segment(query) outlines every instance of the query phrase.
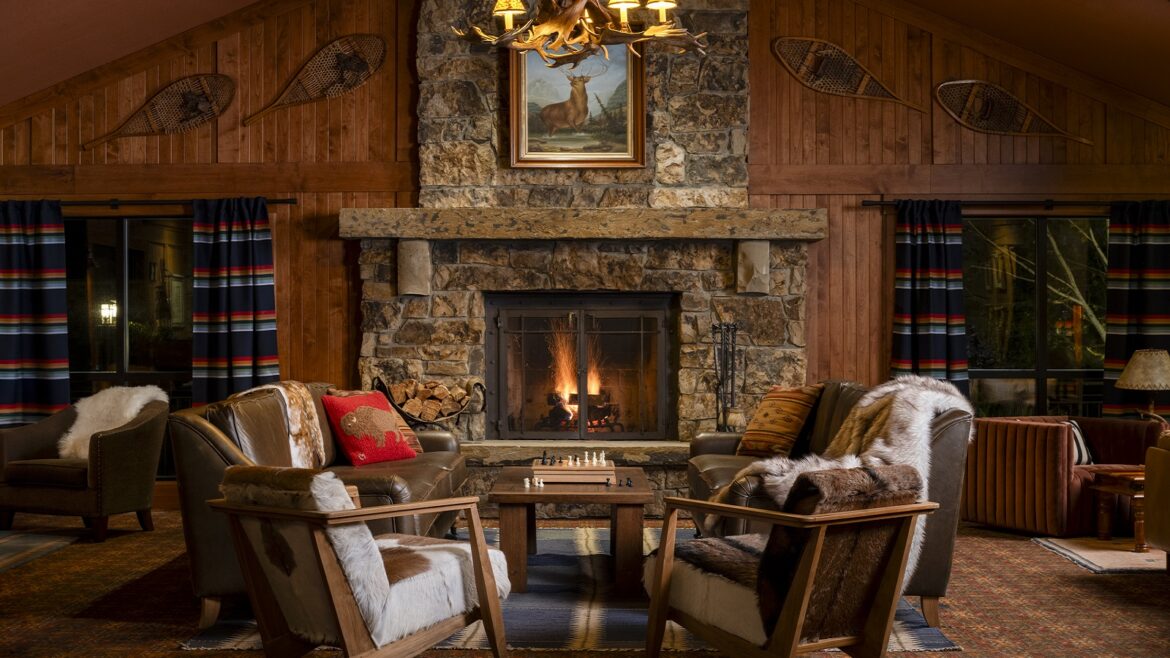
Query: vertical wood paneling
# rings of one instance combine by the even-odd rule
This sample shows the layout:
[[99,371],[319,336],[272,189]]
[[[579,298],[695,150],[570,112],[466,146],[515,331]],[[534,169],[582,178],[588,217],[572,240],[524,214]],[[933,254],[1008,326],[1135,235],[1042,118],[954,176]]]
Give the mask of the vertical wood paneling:
[[[415,80],[413,75],[415,8],[410,0],[306,0],[275,15],[261,16],[239,30],[133,70],[118,71],[96,89],[11,126],[0,127],[0,166],[158,164],[332,162],[411,162],[415,156]],[[259,181],[253,194],[299,199],[297,206],[274,206],[270,209],[277,286],[278,336],[283,378],[333,382],[345,386],[356,384],[355,366],[359,349],[360,302],[358,294],[357,243],[337,237],[337,214],[342,206],[411,205],[418,199],[414,183],[376,195],[343,189],[312,194],[293,189],[268,189]],[[388,43],[387,61],[379,73],[357,91],[335,99],[278,111],[245,129],[241,120],[270,102],[315,51],[330,40],[350,33],[380,33]],[[216,72],[231,76],[237,85],[235,100],[216,121],[185,134],[117,139],[91,151],[81,151],[79,145],[116,127],[158,89],[183,76]],[[217,196],[194,179],[184,196]],[[0,194],[19,194],[19,190],[0,190]]]
[[[751,90],[749,162],[753,165],[966,165],[1155,164],[1170,161],[1170,130],[1088,95],[1092,90],[1075,90],[997,59],[995,55],[935,34],[930,24],[910,24],[884,12],[880,0],[752,0],[749,35]],[[879,199],[880,183],[875,183],[874,196],[824,193],[828,190],[794,189],[778,195],[749,190],[753,207],[825,207],[829,213],[828,238],[810,247],[806,302],[809,381],[843,377],[873,384],[888,378],[889,338],[892,311],[893,219],[859,204],[865,198]],[[1000,136],[971,131],[958,125],[934,100],[934,88],[941,82],[960,79],[984,79],[1002,86],[1037,109],[1058,126],[1095,141],[1091,146],[1056,138]],[[771,54],[770,43],[777,36],[805,36],[827,40],[842,47],[881,79],[894,93],[925,109],[923,113],[897,104],[816,94],[798,83]]]

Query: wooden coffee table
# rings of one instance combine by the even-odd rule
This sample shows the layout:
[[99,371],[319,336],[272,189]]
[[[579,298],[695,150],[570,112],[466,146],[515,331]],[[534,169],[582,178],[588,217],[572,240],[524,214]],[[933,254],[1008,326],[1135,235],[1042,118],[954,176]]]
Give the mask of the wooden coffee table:
[[1144,469],[1127,471],[1097,471],[1094,475],[1094,481],[1090,488],[1096,492],[1098,505],[1097,523],[1099,539],[1106,540],[1111,539],[1112,521],[1116,495],[1130,498],[1133,516],[1134,536],[1134,552],[1149,552],[1149,547],[1146,541],[1144,513]]
[[537,503],[610,504],[610,551],[614,561],[613,576],[616,590],[626,594],[640,591],[642,564],[643,507],[654,499],[645,474],[640,468],[618,467],[615,474],[623,483],[629,478],[634,486],[606,486],[602,484],[568,484],[548,483],[542,488],[523,486],[523,478],[533,475],[530,467],[506,467],[501,469],[487,500],[499,504],[500,524],[500,546],[507,559],[509,578],[514,592],[526,592],[527,556],[537,552],[535,507]]

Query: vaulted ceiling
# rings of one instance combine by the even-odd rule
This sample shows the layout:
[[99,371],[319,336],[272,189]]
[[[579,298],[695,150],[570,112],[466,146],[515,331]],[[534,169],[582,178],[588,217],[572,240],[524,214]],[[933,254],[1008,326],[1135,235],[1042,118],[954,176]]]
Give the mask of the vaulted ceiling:
[[972,28],[1163,104],[1170,106],[1170,3],[1166,0],[907,0],[918,6]]
[[251,4],[254,0],[0,0],[0,106],[156,43]]
[[[1170,106],[1170,1],[1158,0],[902,0],[1161,103]],[[50,1],[0,0],[0,106],[251,4],[252,0],[56,0]]]

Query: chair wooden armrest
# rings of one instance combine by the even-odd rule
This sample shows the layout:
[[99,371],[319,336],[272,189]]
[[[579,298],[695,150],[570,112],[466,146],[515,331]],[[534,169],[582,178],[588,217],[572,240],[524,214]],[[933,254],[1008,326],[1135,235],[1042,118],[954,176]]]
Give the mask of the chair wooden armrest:
[[474,496],[462,497],[403,503],[329,512],[268,507],[230,503],[224,499],[209,500],[207,505],[226,513],[301,521],[317,526],[331,526],[344,525],[422,513],[436,513],[472,509],[477,509],[479,499]]
[[[664,501],[666,510],[653,580],[649,585],[651,598],[647,638],[647,656],[658,658],[667,619],[682,620],[685,626],[730,655],[759,657],[786,656],[841,646],[850,655],[883,655],[902,585],[914,523],[918,515],[930,514],[940,507],[935,502],[926,502],[828,514],[800,515],[668,496]],[[739,637],[694,620],[670,606],[671,573],[673,568],[677,519],[680,510],[697,511],[758,521],[772,525],[808,530],[808,535],[784,610],[770,637],[762,648]],[[833,526],[877,522],[896,524],[897,532],[892,557],[881,578],[875,606],[862,636],[830,638],[808,643],[801,643],[800,634],[827,531]]]
[[[249,545],[239,517],[253,517],[300,522],[310,526],[322,576],[327,583],[341,634],[344,654],[385,658],[415,655],[478,619],[482,621],[494,655],[500,657],[507,656],[500,602],[477,507],[479,498],[469,496],[328,512],[279,508],[232,503],[222,499],[207,501],[210,507],[227,515],[249,592],[269,655],[280,654],[301,655],[317,645],[292,635],[281,613],[276,597],[266,580],[256,554]],[[471,560],[480,608],[468,613],[457,615],[380,648],[375,648],[337,557],[330,548],[324,531],[326,527],[348,525],[413,514],[462,510],[468,519]]]

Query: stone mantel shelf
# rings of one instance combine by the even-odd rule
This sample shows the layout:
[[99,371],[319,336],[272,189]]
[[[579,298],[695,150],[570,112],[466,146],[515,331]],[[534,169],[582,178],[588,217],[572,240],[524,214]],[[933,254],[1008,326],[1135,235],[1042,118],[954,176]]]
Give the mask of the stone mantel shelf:
[[625,208],[455,208],[439,209],[417,208],[345,208],[340,211],[340,237],[349,239],[380,238],[431,240],[637,240],[648,239],[711,240],[772,240],[813,241],[825,238],[827,233],[827,211],[823,209],[761,209],[697,208],[673,209]]

